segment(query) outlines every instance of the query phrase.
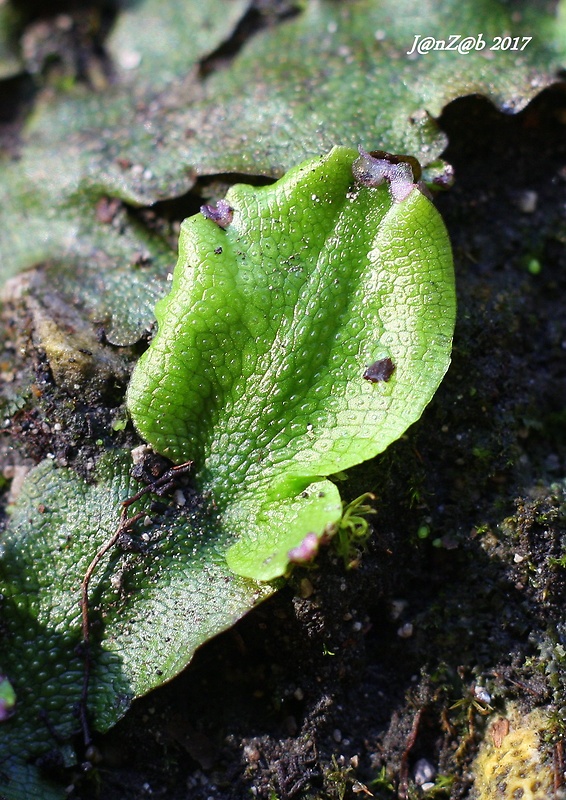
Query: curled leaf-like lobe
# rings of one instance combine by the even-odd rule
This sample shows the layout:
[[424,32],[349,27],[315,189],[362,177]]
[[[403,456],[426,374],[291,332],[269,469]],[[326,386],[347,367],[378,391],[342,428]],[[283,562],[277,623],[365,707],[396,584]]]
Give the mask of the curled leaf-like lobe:
[[[128,391],[128,404],[135,426],[155,450],[179,463],[193,459],[197,486],[213,498],[224,530],[233,542],[226,552],[227,563],[236,573],[266,581],[285,573],[291,553],[313,532],[320,538],[342,516],[338,488],[326,478],[379,453],[421,415],[448,367],[455,313],[455,300],[451,252],[444,224],[433,205],[420,191],[411,191],[399,203],[392,190],[396,180],[411,187],[404,162],[386,164],[386,182],[379,183],[378,164],[369,181],[361,181],[360,157],[355,150],[338,146],[327,155],[301,164],[269,187],[233,186],[224,203],[234,211],[232,221],[224,231],[199,214],[183,222],[171,294],[156,306],[158,333],[136,367]],[[380,391],[370,391],[360,375],[383,360]],[[395,380],[388,380],[391,365],[395,364]]]

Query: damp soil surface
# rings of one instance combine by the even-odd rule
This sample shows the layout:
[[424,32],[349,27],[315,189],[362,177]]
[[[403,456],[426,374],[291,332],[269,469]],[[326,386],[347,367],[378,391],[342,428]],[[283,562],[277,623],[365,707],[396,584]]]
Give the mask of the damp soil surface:
[[136,800],[147,796],[171,800],[314,799],[422,797],[419,785],[429,775],[429,797],[472,798],[470,765],[491,716],[513,699],[524,709],[544,705],[557,715],[547,745],[560,751],[560,705],[564,697],[566,665],[556,658],[556,643],[564,633],[566,525],[566,313],[566,93],[559,88],[547,91],[517,116],[504,116],[481,98],[464,98],[446,107],[440,122],[450,141],[443,158],[455,167],[455,187],[436,198],[453,242],[459,305],[452,366],[422,420],[381,457],[352,471],[340,488],[349,499],[366,490],[376,496],[370,542],[349,569],[330,547],[310,570],[296,569],[288,585],[231,629],[200,649],[190,666],[176,680],[138,701],[112,732],[96,740],[99,762],[86,775],[68,775],[72,799]]

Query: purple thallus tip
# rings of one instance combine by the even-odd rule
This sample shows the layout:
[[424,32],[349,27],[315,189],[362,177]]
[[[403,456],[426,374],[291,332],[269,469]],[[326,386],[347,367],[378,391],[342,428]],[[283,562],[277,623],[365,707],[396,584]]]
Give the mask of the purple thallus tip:
[[233,210],[225,199],[221,199],[217,201],[216,206],[206,204],[201,206],[200,210],[204,217],[213,221],[222,228],[227,228],[233,219]]
[[0,674],[0,722],[3,722],[11,718],[15,714],[16,698],[15,693],[10,682],[5,676]]
[[354,178],[363,185],[369,187],[377,187],[385,181],[389,182],[391,195],[394,202],[400,202],[406,199],[411,192],[416,186],[411,165],[404,161],[394,163],[386,158],[376,158],[359,146],[360,157],[353,162],[352,171]]
[[352,168],[352,172],[356,180],[365,186],[374,187],[381,185],[388,176],[391,165],[386,159],[379,159],[372,156],[360,146],[358,149],[360,153],[360,157],[354,161]]
[[375,362],[367,367],[363,374],[363,378],[372,383],[385,382],[389,381],[395,369],[395,365],[390,357],[386,357]]
[[0,698],[0,722],[6,721],[14,715],[15,711],[15,707],[8,702]]
[[306,535],[298,546],[289,550],[287,555],[289,560],[291,563],[302,564],[310,561],[317,555],[319,547],[319,540],[315,532],[311,532]]
[[451,188],[454,184],[455,177],[454,170],[453,166],[449,164],[445,164],[443,172],[435,176],[432,181],[433,186],[437,187],[440,189],[446,189]]
[[413,179],[413,174],[411,166],[404,161],[394,165],[390,165],[390,171],[388,177],[392,197],[395,202],[400,202],[407,198],[410,193],[416,186]]

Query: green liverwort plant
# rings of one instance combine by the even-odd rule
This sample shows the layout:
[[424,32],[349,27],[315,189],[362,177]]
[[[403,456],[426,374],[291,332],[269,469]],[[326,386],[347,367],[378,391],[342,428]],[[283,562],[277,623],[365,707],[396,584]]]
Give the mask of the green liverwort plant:
[[[91,728],[106,731],[125,713],[132,700],[177,675],[202,643],[226,628],[275,590],[290,564],[311,560],[323,538],[335,534],[347,553],[366,535],[360,499],[344,514],[337,486],[327,478],[383,450],[420,416],[448,367],[456,303],[447,231],[433,205],[420,190],[408,159],[338,147],[323,157],[305,162],[269,187],[234,186],[223,201],[184,222],[171,293],[157,305],[158,333],[133,373],[127,402],[138,431],[155,449],[178,464],[192,460],[194,481],[182,503],[159,514],[133,477],[130,452],[107,451],[88,480],[47,458],[29,473],[0,542],[2,681],[0,685],[0,794],[10,800],[63,798],[63,788],[42,775],[35,761],[55,748],[61,764],[69,766],[82,759],[71,748],[82,724],[85,744]],[[110,548],[135,495],[129,532],[144,544],[141,553]],[[89,577],[89,620],[99,624],[85,625],[81,577]]]
[[225,555],[229,566],[235,573],[265,581],[285,573],[291,551],[312,534],[319,538],[335,529],[342,512],[338,488],[325,477],[379,454],[419,418],[448,368],[455,315],[455,296],[451,253],[447,233],[437,210],[415,182],[411,160],[380,153],[378,157],[337,146],[326,156],[304,162],[269,187],[234,186],[215,208],[209,206],[182,224],[178,259],[170,294],[157,305],[158,332],[134,371],[128,392],[128,408],[140,434],[155,450],[176,462],[194,461],[197,487],[214,500],[224,526],[234,538]]

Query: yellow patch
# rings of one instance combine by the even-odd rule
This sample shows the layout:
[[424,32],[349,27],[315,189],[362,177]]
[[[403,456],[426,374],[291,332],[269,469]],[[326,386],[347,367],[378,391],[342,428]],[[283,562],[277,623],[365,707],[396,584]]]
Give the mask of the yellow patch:
[[507,708],[504,716],[497,719],[488,728],[473,767],[475,778],[475,795],[478,800],[547,800],[553,796],[553,778],[552,761],[541,740],[541,734],[548,726],[548,716],[543,709],[537,709],[526,715],[521,714],[515,705],[510,704]]

